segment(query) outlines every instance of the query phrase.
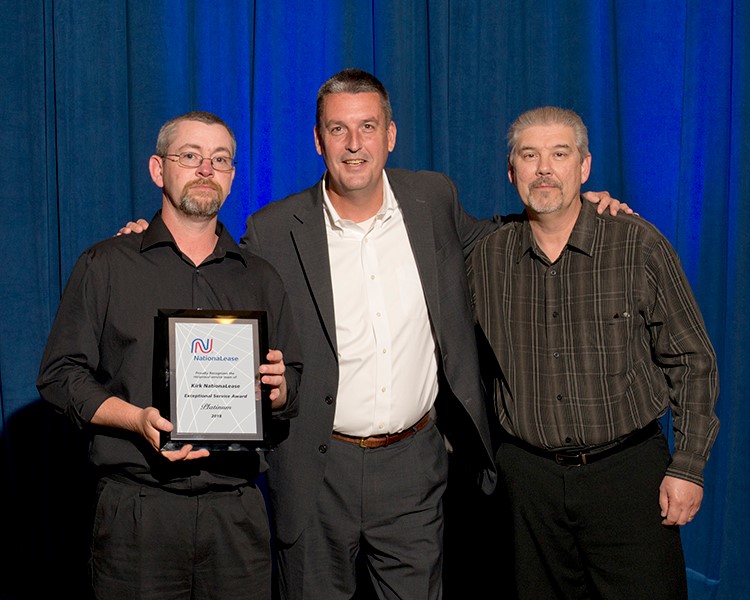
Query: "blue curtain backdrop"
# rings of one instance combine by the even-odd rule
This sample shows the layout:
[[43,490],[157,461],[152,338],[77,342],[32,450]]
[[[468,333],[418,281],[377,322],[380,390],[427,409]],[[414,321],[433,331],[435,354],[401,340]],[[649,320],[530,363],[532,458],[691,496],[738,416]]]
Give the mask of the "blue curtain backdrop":
[[[747,562],[750,534],[750,403],[744,400],[742,380],[750,359],[750,321],[743,306],[749,294],[750,220],[750,0],[564,0],[318,0],[194,1],[0,0],[0,146],[3,150],[0,313],[1,500],[2,542],[13,558],[0,575],[0,597],[42,597],[52,592],[75,591],[88,512],[83,448],[77,435],[39,401],[33,382],[63,286],[79,253],[135,216],[151,217],[161,198],[148,176],[147,165],[159,126],[170,117],[194,109],[212,110],[230,123],[239,139],[234,191],[220,215],[235,237],[242,235],[246,215],[270,201],[313,184],[324,171],[312,140],[316,89],[329,75],[351,65],[375,72],[391,91],[399,138],[389,165],[445,171],[457,182],[466,209],[477,217],[519,211],[520,204],[505,176],[504,131],[518,112],[544,103],[578,110],[589,127],[594,169],[587,189],[607,189],[657,225],[675,245],[697,296],[719,357],[722,382],[718,411],[723,425],[707,469],[704,506],[696,522],[682,529],[692,598],[750,598]],[[484,532],[476,531],[478,549]]]

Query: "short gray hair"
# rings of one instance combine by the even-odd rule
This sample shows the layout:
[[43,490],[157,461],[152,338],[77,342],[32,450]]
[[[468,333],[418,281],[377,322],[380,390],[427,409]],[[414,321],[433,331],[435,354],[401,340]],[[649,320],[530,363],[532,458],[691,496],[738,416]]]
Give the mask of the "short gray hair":
[[587,128],[578,114],[572,110],[551,106],[545,106],[526,111],[516,118],[508,130],[507,139],[508,158],[510,161],[516,149],[520,133],[527,128],[534,126],[555,124],[571,127],[574,132],[575,142],[582,161],[589,155]]
[[174,138],[176,126],[183,121],[196,121],[211,125],[217,124],[222,126],[226,129],[230,136],[232,145],[231,150],[232,157],[234,157],[236,150],[236,139],[231,129],[224,120],[212,113],[204,111],[191,111],[167,121],[161,128],[157,137],[156,148],[156,156],[166,156],[169,147]]
[[320,88],[317,95],[316,116],[316,126],[320,129],[323,112],[323,105],[325,97],[331,94],[342,93],[375,93],[379,95],[382,109],[385,116],[385,126],[391,125],[392,117],[392,110],[388,92],[382,83],[373,75],[363,70],[350,68],[339,72],[327,80]]

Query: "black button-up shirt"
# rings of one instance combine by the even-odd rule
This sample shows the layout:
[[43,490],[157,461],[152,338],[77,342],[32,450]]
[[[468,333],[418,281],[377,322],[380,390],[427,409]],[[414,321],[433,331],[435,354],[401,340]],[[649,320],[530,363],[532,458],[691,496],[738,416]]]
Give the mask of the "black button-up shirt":
[[135,433],[88,425],[100,404],[113,395],[140,407],[151,407],[154,336],[154,319],[159,309],[213,309],[260,310],[268,312],[269,345],[284,352],[289,403],[276,416],[284,419],[297,413],[296,395],[301,369],[301,354],[286,293],[277,272],[263,259],[242,252],[220,222],[217,226],[218,241],[212,254],[197,266],[180,252],[158,211],[145,233],[109,238],[89,248],[79,258],[68,281],[46,347],[37,384],[42,397],[69,415],[73,421],[91,432],[90,458],[95,466],[106,472],[117,472],[139,480],[178,489],[198,489],[209,486],[235,486],[249,482],[264,465],[255,452],[215,453],[205,459],[170,463]]

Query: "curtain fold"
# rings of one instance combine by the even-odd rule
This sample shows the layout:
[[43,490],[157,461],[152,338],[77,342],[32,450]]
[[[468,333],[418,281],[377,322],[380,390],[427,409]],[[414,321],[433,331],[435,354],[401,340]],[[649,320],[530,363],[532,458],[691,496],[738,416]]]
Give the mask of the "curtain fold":
[[699,302],[719,358],[721,385],[718,412],[723,425],[707,468],[704,505],[696,522],[682,529],[692,599],[750,598],[750,577],[745,566],[750,528],[745,509],[750,505],[750,409],[743,396],[743,374],[750,361],[750,324],[743,303],[750,295],[747,269],[750,253],[750,139],[750,0],[605,2],[537,0],[305,1],[155,1],[43,0],[21,3],[0,0],[0,51],[5,60],[0,75],[0,133],[6,176],[0,195],[4,212],[0,234],[3,262],[0,295],[0,410],[2,425],[0,510],[9,534],[4,539],[15,565],[0,577],[0,597],[16,598],[26,556],[52,576],[27,578],[25,585],[40,593],[58,590],[68,571],[83,572],[78,559],[85,554],[84,455],[77,433],[39,401],[33,382],[64,283],[79,253],[135,217],[149,218],[159,205],[159,192],[148,177],[147,164],[161,123],[193,108],[217,112],[238,136],[237,179],[220,216],[236,239],[243,233],[246,215],[267,203],[314,184],[324,171],[313,144],[316,90],[335,71],[352,65],[374,72],[390,90],[399,137],[388,165],[444,171],[456,181],[466,210],[479,217],[520,211],[522,207],[506,177],[505,132],[512,119],[525,109],[547,103],[576,109],[588,125],[594,166],[587,189],[606,189],[658,226],[677,249]]

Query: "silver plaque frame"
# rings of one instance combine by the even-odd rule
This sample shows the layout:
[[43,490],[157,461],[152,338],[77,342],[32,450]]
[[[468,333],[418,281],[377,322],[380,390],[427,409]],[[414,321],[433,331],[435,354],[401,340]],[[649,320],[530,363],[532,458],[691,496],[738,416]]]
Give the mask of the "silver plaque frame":
[[206,448],[212,451],[231,450],[250,450],[269,446],[271,408],[268,387],[260,382],[259,367],[268,352],[267,317],[265,311],[251,311],[160,309],[155,321],[154,376],[154,397],[161,414],[173,424],[173,431],[161,435],[161,450],[176,450],[189,443],[196,449]]

